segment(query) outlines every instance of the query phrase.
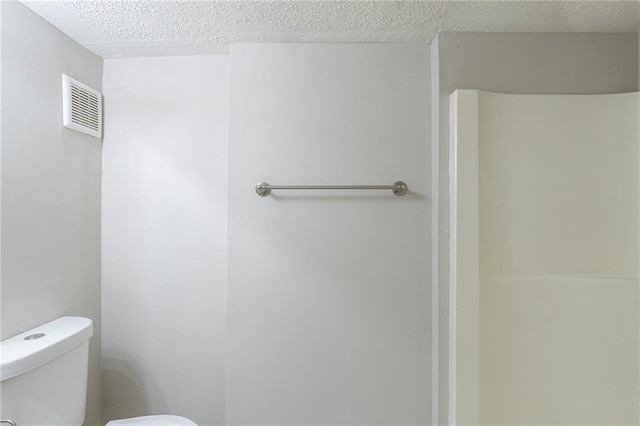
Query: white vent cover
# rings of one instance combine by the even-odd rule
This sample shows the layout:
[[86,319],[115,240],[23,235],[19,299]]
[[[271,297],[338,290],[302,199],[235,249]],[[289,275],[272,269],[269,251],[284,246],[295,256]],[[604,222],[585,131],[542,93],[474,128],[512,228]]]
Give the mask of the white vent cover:
[[102,138],[102,97],[101,93],[78,81],[66,75],[62,74],[63,98],[63,126],[98,138]]

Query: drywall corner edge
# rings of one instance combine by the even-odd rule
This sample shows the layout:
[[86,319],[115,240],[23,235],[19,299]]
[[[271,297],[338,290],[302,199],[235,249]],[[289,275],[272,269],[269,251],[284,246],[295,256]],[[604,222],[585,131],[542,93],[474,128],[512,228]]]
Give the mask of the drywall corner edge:
[[439,355],[440,347],[439,343],[440,337],[440,331],[439,288],[440,284],[439,275],[439,187],[440,183],[439,178],[439,121],[440,117],[439,110],[440,106],[439,87],[440,82],[439,75],[439,55],[438,42],[439,34],[436,34],[430,45],[431,87],[431,101],[432,105],[431,112],[432,117],[431,140],[432,196],[433,201],[432,214],[432,332],[432,424],[439,424],[440,384],[440,368]]

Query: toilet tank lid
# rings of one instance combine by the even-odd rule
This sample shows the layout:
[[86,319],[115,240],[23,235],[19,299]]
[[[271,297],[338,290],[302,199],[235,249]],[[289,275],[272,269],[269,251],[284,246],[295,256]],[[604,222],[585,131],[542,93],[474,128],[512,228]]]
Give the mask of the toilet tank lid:
[[32,370],[62,355],[89,340],[93,333],[93,325],[91,319],[80,317],[62,317],[0,342],[0,381],[12,378]]

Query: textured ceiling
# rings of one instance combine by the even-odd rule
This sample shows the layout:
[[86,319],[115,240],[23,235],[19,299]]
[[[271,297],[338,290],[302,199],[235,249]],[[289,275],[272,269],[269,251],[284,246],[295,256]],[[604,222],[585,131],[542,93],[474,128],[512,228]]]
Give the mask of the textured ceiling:
[[87,0],[25,1],[27,6],[72,38],[103,58],[224,53],[232,42],[429,42],[438,31],[554,32],[640,32],[640,0],[628,1],[334,1],[209,1]]

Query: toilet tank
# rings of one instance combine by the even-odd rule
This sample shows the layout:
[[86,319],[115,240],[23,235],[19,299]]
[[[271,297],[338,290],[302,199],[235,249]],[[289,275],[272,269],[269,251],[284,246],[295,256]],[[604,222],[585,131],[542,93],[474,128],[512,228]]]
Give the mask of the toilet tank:
[[0,353],[0,419],[13,421],[19,426],[64,426],[81,426],[84,421],[87,385],[89,340],[93,333],[93,327],[91,319],[80,317],[63,317],[42,325],[1,342]]

